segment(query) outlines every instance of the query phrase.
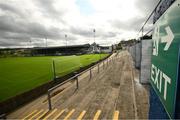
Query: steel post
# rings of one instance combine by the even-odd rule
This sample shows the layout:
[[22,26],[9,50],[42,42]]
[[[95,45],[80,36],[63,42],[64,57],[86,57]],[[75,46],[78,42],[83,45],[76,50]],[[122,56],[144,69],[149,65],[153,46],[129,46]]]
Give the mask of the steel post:
[[48,91],[47,95],[48,93],[48,104],[49,110],[52,110],[51,99],[50,92]]
[[101,63],[98,63],[98,74],[99,72],[99,64]]
[[103,70],[104,68],[104,60],[103,62]]
[[92,77],[92,68],[90,68],[90,80]]
[[52,66],[53,76],[53,80],[57,79],[56,78],[56,74],[55,67],[55,61],[53,60]]
[[74,79],[76,79],[76,84],[77,90],[79,88],[78,77],[78,76]]

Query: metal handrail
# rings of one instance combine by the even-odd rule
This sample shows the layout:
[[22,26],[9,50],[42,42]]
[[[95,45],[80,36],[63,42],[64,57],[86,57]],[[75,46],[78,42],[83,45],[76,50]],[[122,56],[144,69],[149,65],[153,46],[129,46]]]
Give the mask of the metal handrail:
[[[143,38],[144,27],[147,23],[156,10],[157,8],[160,4],[162,0],[159,0],[158,4],[156,6],[151,13],[147,19],[144,23],[140,30],[139,29],[138,36],[141,31],[142,31],[142,36]],[[147,33],[146,34],[147,36]]]
[[65,84],[66,83],[70,82],[71,80],[76,79],[76,84],[77,90],[79,86],[78,77],[86,72],[90,71],[90,80],[92,77],[92,69],[98,65],[98,74],[99,72],[99,64],[103,62],[103,69],[105,64],[104,63],[105,60],[107,60],[107,66],[108,64],[108,59],[110,60],[113,58],[108,58],[106,59],[102,61],[97,64],[96,64],[85,70],[80,73],[77,74],[73,76],[67,80],[49,89],[48,89],[47,93],[48,101],[48,106],[50,111],[52,108],[51,99],[51,95],[50,95],[52,91],[53,91],[59,87]]
[[0,117],[0,119],[3,119],[1,120],[6,119],[6,114],[1,114]]
[[145,36],[149,34],[149,33],[153,31],[153,29],[150,29],[145,35]]

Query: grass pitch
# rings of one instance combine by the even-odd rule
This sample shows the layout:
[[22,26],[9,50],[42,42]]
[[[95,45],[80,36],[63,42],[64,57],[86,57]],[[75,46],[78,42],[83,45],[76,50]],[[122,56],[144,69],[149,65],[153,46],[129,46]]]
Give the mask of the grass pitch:
[[52,62],[54,59],[56,68],[55,66],[56,73],[58,76],[62,76],[67,74],[80,68],[86,66],[103,58],[107,56],[109,54],[88,54],[90,55],[72,56],[61,56],[57,57],[53,56],[41,57],[20,57],[4,58],[0,58],[0,101],[3,101],[9,98],[22,93],[26,91],[30,90],[45,83],[50,81],[53,77],[52,66]]

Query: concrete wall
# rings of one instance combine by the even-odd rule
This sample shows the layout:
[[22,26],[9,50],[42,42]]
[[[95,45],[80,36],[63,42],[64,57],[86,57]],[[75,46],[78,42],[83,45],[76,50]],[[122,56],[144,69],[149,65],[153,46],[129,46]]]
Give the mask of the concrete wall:
[[135,46],[135,67],[139,69],[140,68],[141,58],[141,43],[137,43]]
[[132,57],[135,64],[135,67],[139,69],[140,68],[141,56],[141,43],[138,43],[134,45],[129,47],[128,50],[130,53]]
[[135,53],[136,55],[135,50],[135,45],[129,47],[129,51],[134,61],[135,61]]
[[143,83],[149,83],[150,78],[151,62],[152,46],[152,40],[142,40],[141,43],[141,65],[140,78],[140,82]]

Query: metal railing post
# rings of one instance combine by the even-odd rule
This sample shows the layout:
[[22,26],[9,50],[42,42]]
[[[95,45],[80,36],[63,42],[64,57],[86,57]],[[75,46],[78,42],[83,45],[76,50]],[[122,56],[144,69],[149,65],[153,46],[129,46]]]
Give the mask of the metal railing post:
[[99,72],[99,64],[101,63],[98,63],[98,74]]
[[47,95],[48,93],[48,104],[49,110],[52,110],[51,100],[50,91],[48,91]]
[[76,88],[78,89],[79,88],[78,77],[78,76],[74,79],[76,79]]
[[6,118],[6,114],[1,114],[0,117],[0,119],[5,120]]
[[57,79],[56,78],[56,74],[55,67],[55,62],[54,59],[52,64],[53,76],[53,80]]
[[103,62],[103,70],[104,68],[104,60]]
[[92,68],[90,68],[90,80],[92,77]]

